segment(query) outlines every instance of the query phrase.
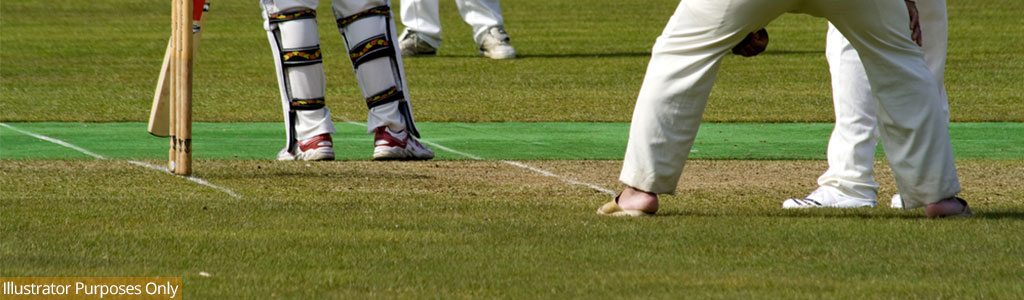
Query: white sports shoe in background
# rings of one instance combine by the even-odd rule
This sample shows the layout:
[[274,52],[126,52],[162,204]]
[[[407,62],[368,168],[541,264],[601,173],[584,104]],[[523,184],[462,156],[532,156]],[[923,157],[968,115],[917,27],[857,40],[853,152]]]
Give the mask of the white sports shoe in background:
[[794,198],[786,199],[781,206],[785,209],[826,207],[841,208],[876,207],[876,201],[853,198],[843,195],[831,188],[820,187],[803,199]]
[[434,157],[433,151],[429,148],[421,144],[405,131],[395,132],[391,131],[387,126],[382,126],[375,129],[375,145],[373,157],[374,160],[427,160]]
[[399,47],[401,50],[401,54],[403,57],[416,56],[431,56],[436,55],[437,49],[422,39],[414,32],[407,30],[399,37]]
[[891,199],[891,203],[890,207],[896,209],[903,209],[904,207],[902,199],[900,195],[901,194],[894,194]]
[[510,36],[500,27],[493,27],[488,30],[483,39],[480,46],[480,53],[492,59],[507,59],[514,58],[516,54],[514,47],[510,45]]

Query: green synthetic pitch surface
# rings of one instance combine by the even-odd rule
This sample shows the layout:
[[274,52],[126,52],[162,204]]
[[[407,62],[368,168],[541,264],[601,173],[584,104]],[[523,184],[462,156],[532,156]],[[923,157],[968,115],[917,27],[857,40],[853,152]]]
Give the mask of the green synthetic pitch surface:
[[[492,159],[508,160],[597,159],[622,159],[628,134],[628,123],[446,123],[424,122],[418,126],[427,134],[423,141],[457,151],[453,152],[441,148],[435,149],[439,160]],[[702,125],[690,155],[691,159],[824,159],[832,124],[810,123],[760,124],[756,123],[710,123]],[[108,158],[129,159],[158,159],[167,156],[167,139],[147,135],[145,123],[9,123],[11,127],[64,141]],[[193,147],[195,159],[219,160],[246,159],[264,160],[273,158],[283,145],[282,123],[195,123],[193,127]],[[952,123],[950,132],[957,158],[1024,159],[1024,123]],[[89,158],[86,154],[0,126],[0,159],[62,159]],[[367,160],[372,152],[372,135],[365,134],[365,125],[357,123],[340,123],[335,125],[338,132],[333,137],[338,160]],[[880,147],[877,156],[883,157]]]
[[519,58],[500,62],[481,58],[453,2],[440,0],[444,43],[437,56],[404,59],[412,103],[426,140],[459,153],[434,147],[439,159],[425,162],[369,162],[371,140],[360,124],[343,122],[367,117],[327,1],[320,1],[318,20],[327,82],[326,99],[339,133],[334,136],[342,161],[316,163],[272,161],[283,140],[278,87],[256,0],[213,0],[194,65],[195,177],[183,178],[163,172],[168,141],[144,133],[154,86],[168,37],[170,1],[1,0],[0,13],[0,122],[22,130],[59,139],[107,158],[101,159],[0,126],[0,276],[182,276],[187,299],[539,298],[782,299],[1017,299],[1024,295],[1024,148],[1021,144],[1024,115],[1024,2],[1013,0],[949,0],[949,52],[945,77],[950,106],[951,130],[963,192],[978,217],[964,220],[928,220],[921,211],[888,210],[889,197],[898,192],[882,152],[874,167],[880,186],[878,208],[788,211],[779,208],[782,199],[807,195],[827,166],[824,155],[833,117],[823,20],[803,15],[785,15],[767,27],[772,39],[766,52],[752,59],[728,55],[722,63],[699,136],[676,195],[664,196],[658,218],[610,219],[593,214],[621,185],[616,181],[632,110],[653,43],[679,1],[551,0],[505,0],[500,5]]

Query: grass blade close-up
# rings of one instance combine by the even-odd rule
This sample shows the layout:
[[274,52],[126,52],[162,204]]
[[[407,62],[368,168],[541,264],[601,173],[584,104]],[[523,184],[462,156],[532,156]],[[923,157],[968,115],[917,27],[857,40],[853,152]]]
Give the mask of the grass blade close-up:
[[[1019,299],[1024,297],[1024,60],[1024,2],[996,0],[948,2],[949,36],[945,81],[949,102],[950,132],[962,193],[976,216],[962,219],[929,219],[922,210],[890,209],[890,198],[900,192],[882,146],[877,147],[874,175],[879,185],[877,207],[785,210],[780,206],[785,198],[807,196],[829,165],[826,154],[835,119],[825,46],[826,20],[800,14],[786,14],[766,27],[772,38],[765,52],[755,57],[725,56],[676,194],[662,195],[658,215],[648,218],[609,218],[595,212],[625,187],[619,180],[633,110],[653,46],[680,1],[501,1],[505,27],[517,52],[516,59],[494,60],[482,56],[454,1],[439,1],[444,38],[435,56],[403,58],[408,90],[423,143],[437,153],[430,161],[371,161],[375,140],[366,127],[367,109],[328,1],[320,1],[317,18],[326,82],[325,100],[334,120],[336,161],[307,162],[274,160],[286,140],[273,56],[256,1],[212,0],[202,28],[202,41],[195,55],[192,106],[192,176],[167,173],[168,140],[145,132],[155,86],[170,33],[171,1],[3,0],[0,9],[0,282],[29,277],[64,278],[181,277],[181,297],[190,299],[513,298],[884,299]],[[392,1],[392,12],[401,31],[399,1]],[[0,299],[20,299],[4,287]]]

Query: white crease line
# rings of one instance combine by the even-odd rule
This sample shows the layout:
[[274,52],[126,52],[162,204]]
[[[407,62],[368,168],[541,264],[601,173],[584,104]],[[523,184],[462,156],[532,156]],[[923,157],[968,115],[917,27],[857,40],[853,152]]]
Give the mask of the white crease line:
[[[180,176],[198,184],[222,191],[228,194],[233,197],[238,198],[242,198],[241,196],[235,193],[229,189],[212,184],[205,180],[192,176]],[[142,162],[129,160],[129,163],[148,168],[172,175],[176,175],[167,170],[167,168],[154,165]]]
[[483,160],[481,157],[455,150],[433,142],[427,140],[423,140],[421,139],[420,141],[436,148],[444,150],[448,152],[464,156],[470,158],[474,160]]
[[[536,172],[546,176],[556,178],[566,183],[574,185],[582,185],[590,188],[613,196],[618,195],[613,191],[594,184],[579,181],[563,176],[558,175],[548,171],[519,162],[505,160],[501,160],[500,162],[522,168]],[[449,148],[434,142],[429,141],[421,138],[420,141],[433,147],[452,153],[466,157],[475,160],[484,160],[481,157]],[[344,123],[360,126],[366,128],[365,124],[355,122],[343,119]]]
[[[48,137],[19,129],[4,123],[0,123],[0,126],[2,126],[17,132],[60,145],[83,153],[94,158],[102,160],[108,160],[105,157],[61,140]],[[226,188],[214,185],[202,179],[191,176],[178,176],[189,180],[198,184],[213,188],[224,192],[236,198],[241,198],[241,196]],[[177,176],[169,171],[165,168],[137,161],[129,160],[126,162],[139,166],[163,172],[164,173]]]
[[576,185],[581,185],[586,186],[598,191],[608,194],[612,196],[616,196],[616,192],[596,185],[571,179],[567,177],[562,176],[549,172],[545,170],[530,166],[519,162],[502,160],[501,162],[519,167],[528,169],[537,172],[546,176],[558,178],[564,182]]
[[98,154],[94,153],[61,140],[56,139],[26,131],[13,127],[4,123],[0,123],[0,126],[2,126],[17,132],[37,138],[43,140],[51,142],[62,146],[76,150],[90,156],[98,159],[105,160],[106,158]]

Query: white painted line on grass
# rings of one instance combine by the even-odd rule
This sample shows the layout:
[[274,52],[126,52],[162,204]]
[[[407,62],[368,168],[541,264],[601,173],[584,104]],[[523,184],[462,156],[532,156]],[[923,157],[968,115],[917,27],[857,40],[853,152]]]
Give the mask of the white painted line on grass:
[[[548,171],[519,162],[504,160],[499,161],[503,163],[536,172],[545,176],[552,177],[573,185],[581,185],[614,196],[617,193],[613,191],[594,184],[578,181],[564,176],[558,175]],[[450,148],[428,140],[420,139],[419,141],[439,149],[475,160],[485,160],[478,156],[460,151],[455,150]],[[365,124],[343,119],[345,123],[366,128]]]
[[468,158],[475,160],[484,160],[481,157],[467,153],[455,150],[433,142],[426,140],[419,140],[422,142],[436,148],[444,150],[448,152],[467,157]]
[[0,126],[2,126],[17,132],[37,138],[43,140],[51,142],[65,147],[70,148],[90,156],[98,159],[105,160],[106,158],[98,154],[89,151],[61,140],[56,139],[26,131],[13,127],[4,123],[0,123]]
[[613,191],[599,186],[594,184],[583,182],[578,181],[567,177],[558,175],[545,170],[541,169],[518,162],[512,161],[502,160],[501,162],[523,168],[537,172],[546,176],[557,178],[567,183],[577,185],[581,185],[586,186],[598,191],[608,194],[612,196],[616,196],[616,193]]
[[[235,198],[242,198],[242,196],[235,193],[231,190],[227,188],[215,185],[205,180],[192,176],[180,176],[193,182],[198,184],[222,191]],[[177,175],[172,173],[165,167],[158,166],[142,162],[129,160],[129,163],[155,170],[172,175],[179,176]]]
[[[74,145],[61,140],[45,136],[19,129],[4,123],[0,122],[0,126],[10,129],[17,132],[73,149],[94,158],[102,160],[108,160],[103,156],[92,152]],[[138,161],[128,160],[128,163],[162,172],[171,175],[184,178],[198,184],[222,191],[236,198],[241,198],[241,196],[226,188],[214,185],[202,179],[191,176],[179,176],[170,172],[165,168]]]

